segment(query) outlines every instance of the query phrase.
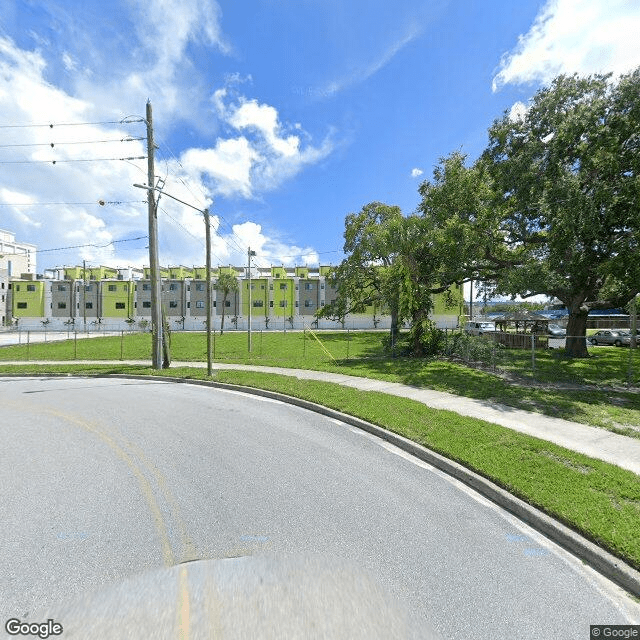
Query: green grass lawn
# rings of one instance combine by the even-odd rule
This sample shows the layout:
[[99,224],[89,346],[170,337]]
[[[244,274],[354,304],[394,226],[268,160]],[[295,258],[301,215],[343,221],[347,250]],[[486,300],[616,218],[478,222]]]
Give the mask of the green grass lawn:
[[[253,351],[248,353],[246,332],[230,332],[214,338],[213,357],[218,362],[265,365],[332,371],[402,383],[500,403],[603,428],[633,437],[640,437],[640,352],[603,346],[592,350],[590,359],[570,360],[557,351],[537,351],[533,368],[530,350],[499,350],[499,368],[494,369],[490,350],[486,359],[488,366],[471,367],[457,360],[392,357],[385,350],[386,332],[343,332],[317,333],[317,339],[309,333],[256,331],[253,335]],[[80,359],[118,360],[123,359],[148,360],[151,352],[151,335],[139,334],[14,346],[0,348],[0,360],[63,360]],[[173,333],[170,340],[173,361],[206,361],[206,337],[204,333]]]
[[[560,351],[536,351],[535,381],[532,377],[531,351],[525,350],[500,350],[502,375],[490,365],[482,368],[468,366],[458,361],[393,357],[385,350],[386,332],[322,332],[315,334],[296,332],[256,332],[252,335],[253,351],[249,354],[246,332],[231,332],[215,336],[213,352],[214,361],[322,370],[387,380],[487,400],[599,427],[640,439],[640,352],[603,346],[591,350],[592,356],[585,360],[568,360]],[[138,333],[129,335],[14,346],[0,348],[0,367],[2,360],[63,360],[80,359],[119,360],[150,360],[151,335]],[[205,333],[172,333],[171,349],[173,361],[206,361],[206,338]],[[625,388],[630,378],[634,386]]]

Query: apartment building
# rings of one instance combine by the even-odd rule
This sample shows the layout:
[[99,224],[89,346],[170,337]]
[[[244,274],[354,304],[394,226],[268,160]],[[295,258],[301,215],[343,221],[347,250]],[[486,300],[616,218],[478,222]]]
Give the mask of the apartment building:
[[[391,319],[383,311],[372,306],[363,313],[349,316],[343,325],[314,316],[319,309],[335,300],[337,293],[329,282],[332,269],[331,265],[312,268],[307,266],[254,268],[249,280],[246,267],[217,267],[211,270],[213,328],[219,328],[224,314],[226,329],[245,329],[250,317],[254,329],[301,328],[308,325],[323,328],[389,328]],[[58,272],[56,278],[36,279],[29,276],[10,280],[13,291],[11,316],[20,326],[36,328],[45,322],[49,329],[90,328],[95,325],[117,329],[148,327],[151,319],[151,283],[149,270],[71,267]],[[172,329],[203,330],[206,319],[206,270],[201,267],[161,267],[162,299],[163,312]],[[453,295],[458,302],[453,308],[446,305],[442,296],[436,298],[433,318],[440,327],[456,327],[463,312],[462,290]],[[217,287],[218,278],[225,273],[236,277],[238,290],[225,293]]]

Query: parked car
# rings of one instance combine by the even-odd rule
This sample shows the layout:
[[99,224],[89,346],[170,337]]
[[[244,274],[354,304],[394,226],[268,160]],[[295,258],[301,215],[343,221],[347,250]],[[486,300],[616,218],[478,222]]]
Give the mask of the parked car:
[[560,326],[555,324],[548,324],[548,335],[555,337],[566,337],[566,330]]
[[496,332],[496,328],[495,323],[491,322],[484,322],[470,321],[465,323],[464,332],[469,335],[473,335],[480,336],[486,333],[492,333]]
[[605,330],[601,330],[588,337],[589,342],[593,345],[614,345],[619,347],[622,346],[629,346],[631,341],[631,334],[627,331]]
[[533,325],[531,330],[534,334],[551,336],[556,337],[566,337],[566,330],[556,324],[548,324],[544,322],[535,322]]

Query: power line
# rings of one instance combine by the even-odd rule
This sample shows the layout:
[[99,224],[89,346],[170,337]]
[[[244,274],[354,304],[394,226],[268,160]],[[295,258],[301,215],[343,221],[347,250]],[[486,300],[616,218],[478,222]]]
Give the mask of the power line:
[[[227,227],[230,233],[230,239],[233,243],[238,251],[244,253],[245,249],[237,243],[242,241],[233,229],[233,228],[220,213],[217,211],[212,214]],[[180,168],[186,171],[179,159],[165,141],[160,142]],[[190,187],[181,176],[177,176],[177,178],[195,199],[199,199]],[[227,242],[221,235],[217,234],[225,243],[230,250],[232,249]],[[202,197],[207,201],[207,195],[200,189]]]
[[50,202],[46,203],[42,202],[28,203],[0,203],[0,206],[77,206],[100,205],[98,206],[113,205],[140,204],[147,202],[143,200],[139,201],[104,201],[82,202]]
[[33,253],[39,253],[61,251],[88,247],[99,248],[104,248],[118,243],[122,243],[135,241],[148,238],[147,234],[133,238],[119,240],[115,240],[102,245],[93,243],[63,247],[46,249],[39,249],[32,252]]
[[0,144],[0,148],[32,147],[36,146],[45,146],[53,148],[56,146],[69,145],[94,144],[111,143],[131,142],[144,140],[146,137],[130,137],[128,138],[100,140],[82,141],[57,142],[43,143],[34,143]]
[[142,118],[131,120],[125,119],[114,121],[82,122],[45,123],[31,124],[22,124],[0,125],[0,129],[23,128],[40,128],[47,127],[52,129],[55,127],[82,126],[95,126],[104,125],[127,124],[134,124],[146,121]]
[[33,160],[11,161],[0,161],[0,164],[46,164],[71,163],[80,162],[125,161],[138,160],[147,158],[147,156],[138,156],[134,157],[114,158],[102,158],[80,159],[52,160]]

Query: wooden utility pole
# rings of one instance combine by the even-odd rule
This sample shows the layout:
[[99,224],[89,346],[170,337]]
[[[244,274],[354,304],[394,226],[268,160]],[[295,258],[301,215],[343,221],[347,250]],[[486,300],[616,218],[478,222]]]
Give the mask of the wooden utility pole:
[[160,271],[158,255],[157,210],[154,191],[155,179],[154,156],[155,147],[153,134],[152,107],[150,101],[147,101],[146,108],[147,143],[148,165],[147,189],[148,205],[149,249],[151,292],[152,340],[152,365],[154,369],[161,369],[163,365],[163,326],[161,310],[161,303],[162,297]]

